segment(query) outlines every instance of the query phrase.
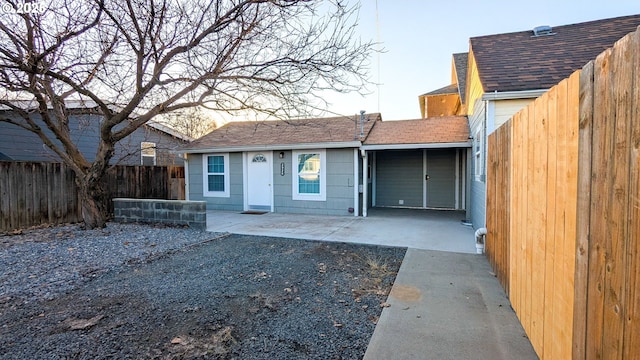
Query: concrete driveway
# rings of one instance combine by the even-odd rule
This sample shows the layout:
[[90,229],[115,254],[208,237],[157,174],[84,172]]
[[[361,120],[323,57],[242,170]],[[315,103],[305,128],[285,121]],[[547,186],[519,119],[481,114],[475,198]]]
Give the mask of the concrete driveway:
[[461,223],[465,216],[464,212],[456,211],[416,210],[410,209],[370,209],[368,217],[306,215],[271,213],[259,215],[222,211],[207,211],[207,231],[226,232],[241,234],[285,237],[314,240],[350,242],[389,246],[404,247],[426,250],[434,250],[461,253],[476,253],[474,234],[472,228]]

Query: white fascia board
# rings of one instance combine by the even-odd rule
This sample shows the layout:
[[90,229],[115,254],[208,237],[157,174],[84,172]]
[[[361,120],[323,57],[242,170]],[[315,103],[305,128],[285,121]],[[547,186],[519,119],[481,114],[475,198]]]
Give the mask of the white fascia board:
[[210,153],[220,153],[235,152],[256,151],[285,150],[325,149],[348,148],[358,148],[362,145],[360,141],[353,141],[351,142],[340,142],[318,143],[292,144],[261,145],[253,146],[223,147],[210,148],[192,149],[185,149],[175,150],[172,152],[181,153],[191,153],[195,154]]
[[419,149],[427,149],[450,148],[468,148],[472,147],[471,142],[459,142],[455,143],[432,143],[410,144],[393,144],[371,145],[364,145],[360,148],[367,151],[372,150],[396,150]]
[[481,98],[481,100],[504,100],[525,99],[536,98],[540,96],[550,89],[534,89],[536,90],[512,91],[500,92],[484,93]]

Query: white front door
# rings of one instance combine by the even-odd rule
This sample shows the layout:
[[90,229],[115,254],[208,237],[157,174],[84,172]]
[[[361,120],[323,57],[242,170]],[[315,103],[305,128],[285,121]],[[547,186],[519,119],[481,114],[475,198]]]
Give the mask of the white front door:
[[247,169],[247,179],[248,183],[247,190],[247,202],[249,210],[257,210],[270,211],[272,198],[272,156],[271,152],[248,152],[247,157],[248,162]]

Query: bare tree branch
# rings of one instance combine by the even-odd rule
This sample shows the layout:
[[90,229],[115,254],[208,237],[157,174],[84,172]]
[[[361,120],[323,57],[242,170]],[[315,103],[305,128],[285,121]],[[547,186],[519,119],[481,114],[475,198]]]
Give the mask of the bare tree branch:
[[[206,108],[230,113],[250,111],[280,118],[310,114],[316,110],[311,102],[325,103],[322,96],[326,90],[341,92],[364,91],[368,83],[368,60],[375,44],[361,41],[354,36],[358,9],[338,0],[199,0],[181,1],[159,0],[118,1],[112,0],[50,0],[44,13],[6,14],[0,17],[0,84],[0,104],[14,113],[18,118],[0,115],[0,120],[34,132],[54,152],[76,171],[79,186],[86,191],[83,200],[90,203],[100,196],[99,183],[114,153],[114,145],[154,118],[193,107]],[[71,102],[83,104],[101,116],[100,141],[93,163],[88,161],[71,139],[69,127],[70,107]],[[96,204],[89,204],[85,221],[90,226],[101,225]]]

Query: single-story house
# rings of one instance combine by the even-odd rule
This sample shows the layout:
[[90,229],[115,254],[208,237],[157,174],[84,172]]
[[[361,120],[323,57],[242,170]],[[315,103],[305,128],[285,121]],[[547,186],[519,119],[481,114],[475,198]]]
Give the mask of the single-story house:
[[453,54],[452,85],[418,96],[423,116],[466,115],[469,120],[470,134],[473,139],[470,182],[471,194],[470,218],[475,228],[485,227],[486,218],[486,156],[488,135],[536,98],[604,51],[625,35],[636,30],[640,24],[640,14],[554,27],[542,26],[526,31],[475,37],[470,39],[468,54]]
[[187,200],[206,200],[208,209],[235,211],[262,211],[313,214],[366,216],[370,206],[422,208],[465,209],[468,202],[467,169],[468,149],[470,145],[468,123],[465,117],[393,121],[383,121],[380,114],[362,114],[355,116],[290,120],[231,122],[182,148],[186,162]]
[[[114,155],[111,160],[111,164],[130,165],[168,165],[183,166],[183,160],[172,151],[192,140],[187,136],[159,123],[149,122],[136,130],[130,135],[116,144]],[[0,109],[0,160],[51,162],[60,162],[60,158],[52,150],[48,148],[36,134],[14,124],[1,120],[3,118],[21,121],[18,115],[10,110]],[[88,161],[94,161],[98,146],[100,137],[99,133],[102,116],[88,108],[72,108],[69,123],[71,138]],[[37,112],[33,112],[32,118],[36,123],[40,122],[43,130],[53,137],[53,135],[40,119]]]

